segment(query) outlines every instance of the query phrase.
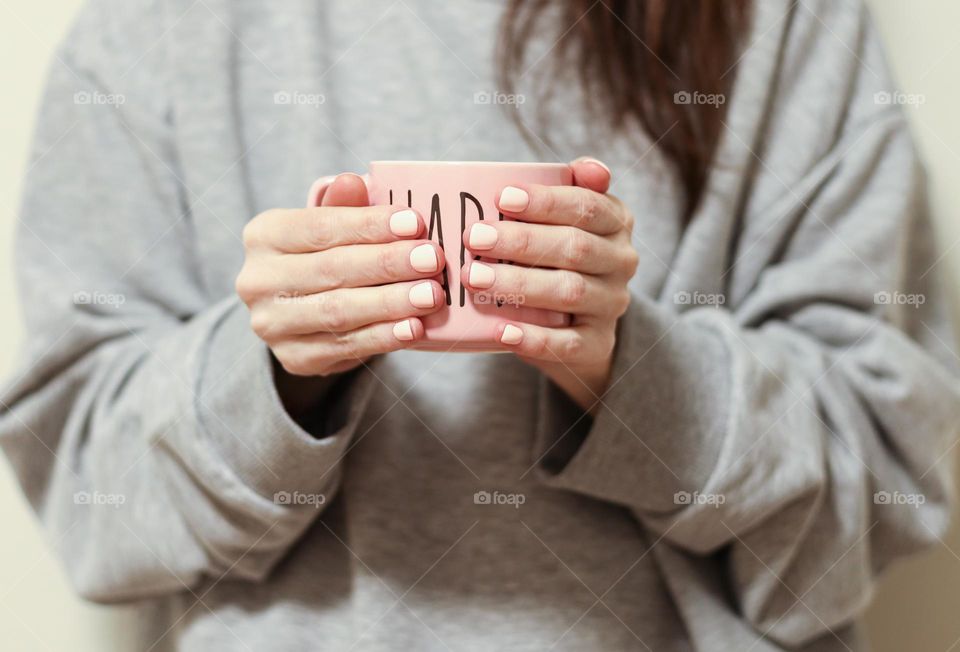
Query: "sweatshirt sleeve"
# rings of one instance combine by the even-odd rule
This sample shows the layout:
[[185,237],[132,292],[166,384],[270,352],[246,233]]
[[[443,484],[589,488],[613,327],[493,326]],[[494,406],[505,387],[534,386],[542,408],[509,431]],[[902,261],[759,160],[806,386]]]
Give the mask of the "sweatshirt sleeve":
[[584,416],[545,381],[535,456],[544,483],[627,507],[663,543],[686,555],[716,558],[728,583],[734,609],[759,632],[788,647],[802,644],[854,619],[868,604],[875,574],[895,558],[939,540],[948,526],[952,451],[960,424],[960,390],[949,303],[937,281],[937,258],[927,212],[924,179],[904,121],[894,106],[876,106],[873,82],[850,83],[859,93],[845,109],[845,125],[836,142],[767,210],[794,222],[746,293],[721,307],[694,307],[638,295],[621,321],[611,384],[594,419]]
[[330,396],[316,432],[306,432],[287,415],[275,390],[269,351],[252,333],[246,309],[235,297],[206,295],[192,244],[190,204],[203,198],[184,189],[174,147],[175,122],[164,91],[162,3],[138,0],[134,3],[90,2],[57,55],[42,103],[16,237],[17,272],[26,332],[19,370],[0,396],[0,442],[26,495],[56,545],[71,580],[81,595],[97,601],[119,601],[186,589],[207,578],[262,580],[335,495],[343,459],[374,386],[372,373],[362,372]]

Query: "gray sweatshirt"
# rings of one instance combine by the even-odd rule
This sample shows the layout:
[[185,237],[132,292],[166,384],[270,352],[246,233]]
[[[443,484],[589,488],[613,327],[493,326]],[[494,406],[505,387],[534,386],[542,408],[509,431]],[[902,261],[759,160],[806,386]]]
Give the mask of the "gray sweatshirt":
[[[510,110],[537,131],[535,86],[555,36],[544,31],[536,40],[520,98],[497,96],[492,63],[501,2],[173,0],[89,1],[52,65],[24,196],[15,255],[27,331],[21,367],[1,396],[0,442],[79,595],[100,602],[138,602],[151,625],[142,648],[283,650],[853,650],[862,647],[857,625],[879,573],[894,559],[933,543],[948,527],[949,451],[959,423],[957,365],[924,198],[924,180],[901,112],[910,98],[893,92],[869,16],[856,0],[761,0],[736,80],[707,197],[686,229],[679,224],[680,194],[653,144],[590,132],[573,81],[558,84],[551,144],[534,151],[517,136]],[[334,384],[310,433],[287,416],[274,389],[268,350],[250,330],[248,313],[233,293],[244,223],[266,208],[301,206],[315,176],[362,169],[369,159],[568,160],[586,153],[601,157],[614,171],[613,191],[634,210],[640,263],[620,330],[612,383],[595,418],[586,417],[541,375],[511,355],[393,353]]]

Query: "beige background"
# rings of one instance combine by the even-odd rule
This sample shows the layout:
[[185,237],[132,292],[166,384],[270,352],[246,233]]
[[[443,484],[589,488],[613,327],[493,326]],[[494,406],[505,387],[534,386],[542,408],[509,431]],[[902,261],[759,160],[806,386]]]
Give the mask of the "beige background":
[[[932,173],[934,199],[939,221],[941,249],[946,255],[940,268],[955,281],[960,280],[960,182],[960,120],[956,119],[960,98],[960,31],[960,3],[955,0],[871,0],[897,76],[905,92],[924,94],[927,103],[908,112]],[[73,597],[11,477],[5,463],[0,463],[0,645],[9,650],[61,650],[100,652],[135,649],[130,614],[124,610],[90,606]],[[82,0],[47,0],[29,3],[0,0],[0,56],[5,62],[0,83],[5,92],[0,114],[3,147],[0,151],[0,372],[5,377],[11,370],[20,334],[12,282],[10,251],[18,192],[42,81],[54,49]],[[926,556],[900,564],[885,578],[867,620],[875,649],[882,651],[944,652],[960,648],[960,536],[956,527],[949,538]]]

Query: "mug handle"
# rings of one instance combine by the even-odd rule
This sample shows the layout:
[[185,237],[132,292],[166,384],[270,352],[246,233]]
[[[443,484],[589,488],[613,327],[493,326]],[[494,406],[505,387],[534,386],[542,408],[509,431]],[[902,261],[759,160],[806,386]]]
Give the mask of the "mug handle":
[[[320,206],[323,198],[327,190],[335,179],[337,175],[319,177],[311,186],[308,192],[307,207],[310,208]],[[359,176],[367,187],[369,193],[370,185],[370,179],[369,174],[364,174]]]

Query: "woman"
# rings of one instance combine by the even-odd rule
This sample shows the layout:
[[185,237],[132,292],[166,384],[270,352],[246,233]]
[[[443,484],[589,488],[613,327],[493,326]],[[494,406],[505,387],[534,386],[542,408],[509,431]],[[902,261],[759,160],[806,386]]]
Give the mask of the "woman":
[[[866,13],[856,0],[590,3],[496,2],[110,2],[90,2],[59,54],[43,107],[17,245],[28,335],[23,372],[3,396],[2,443],[81,596],[103,602],[145,601],[154,627],[143,648],[323,650],[848,650],[862,647],[857,625],[877,575],[891,560],[934,542],[947,528],[948,456],[958,421],[957,363],[936,275],[921,172]],[[409,289],[434,274],[414,269],[409,253],[425,241],[423,220],[402,224],[387,207],[371,207],[356,176],[340,175],[318,209],[296,210],[314,176],[363,168],[370,159],[573,160],[576,188],[521,187],[500,196],[500,207],[515,218],[465,245],[492,258],[540,265],[458,270],[467,285],[524,294],[527,304],[574,313],[572,327],[553,331],[520,325],[500,332],[517,355],[425,354],[405,350],[423,331]],[[314,301],[278,302],[292,292]]]

